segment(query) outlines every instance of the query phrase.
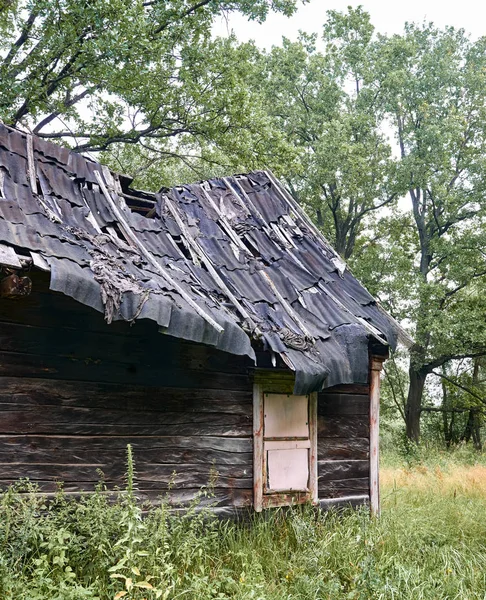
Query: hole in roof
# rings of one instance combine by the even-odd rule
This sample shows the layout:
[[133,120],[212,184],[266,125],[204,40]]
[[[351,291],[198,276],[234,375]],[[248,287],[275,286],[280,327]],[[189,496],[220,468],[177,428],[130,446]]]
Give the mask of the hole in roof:
[[183,239],[179,236],[172,236],[174,241],[178,248],[187,260],[193,261],[190,253],[187,247],[182,240]]
[[243,243],[245,246],[247,248],[254,258],[261,258],[261,254],[259,250],[253,242],[245,235],[240,238]]
[[143,191],[135,190],[128,185],[132,180],[126,177],[120,178],[121,191],[121,195],[124,199],[127,206],[132,212],[148,218],[155,218],[156,213],[157,200],[154,193]]
[[108,234],[108,235],[112,234],[116,234],[117,238],[126,243],[126,239],[123,234],[122,230],[117,222],[113,222],[108,226],[103,226],[101,229],[102,232]]

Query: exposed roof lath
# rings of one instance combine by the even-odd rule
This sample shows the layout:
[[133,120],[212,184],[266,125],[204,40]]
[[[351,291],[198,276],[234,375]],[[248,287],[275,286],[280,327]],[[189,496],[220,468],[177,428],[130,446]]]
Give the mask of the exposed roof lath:
[[51,268],[51,290],[62,292],[105,314],[106,321],[148,319],[156,321],[163,332],[173,336],[208,344],[228,352],[256,357],[251,343],[259,339],[266,348],[281,356],[285,363],[296,372],[296,393],[302,393],[341,383],[366,382],[368,373],[368,336],[394,346],[399,335],[407,336],[378,306],[373,298],[356,280],[281,185],[268,172],[258,172],[179,187],[153,195],[128,189],[127,178],[120,178],[101,165],[65,149],[0,125],[0,243],[23,254],[30,252],[36,268]]

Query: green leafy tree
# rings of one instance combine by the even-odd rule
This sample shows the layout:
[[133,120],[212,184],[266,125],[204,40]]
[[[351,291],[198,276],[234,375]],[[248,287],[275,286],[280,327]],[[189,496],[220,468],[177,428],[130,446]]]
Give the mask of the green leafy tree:
[[325,53],[316,50],[317,36],[301,35],[297,43],[284,39],[281,47],[276,47],[263,58],[264,74],[259,80],[267,100],[267,109],[276,126],[299,152],[300,162],[284,169],[278,163],[274,167],[286,180],[293,194],[308,210],[339,253],[346,259],[351,258],[358,239],[377,210],[391,203],[397,198],[390,144],[381,129],[380,108],[376,101],[375,92],[366,82],[367,73],[370,69],[369,52],[373,31],[368,15],[360,8],[355,10],[350,8],[347,14],[329,11],[323,34]]
[[174,137],[164,138],[160,136],[145,137],[134,143],[112,143],[101,157],[103,161],[119,171],[128,173],[136,177],[138,185],[148,189],[158,189],[163,185],[167,186],[235,172],[242,172],[261,167],[271,162],[283,169],[295,162],[297,154],[296,150],[268,117],[262,96],[256,88],[251,85],[251,80],[258,69],[259,51],[252,43],[238,44],[234,38],[210,40],[211,51],[201,55],[196,70],[194,62],[180,74],[181,85],[174,91],[178,97],[185,96],[184,102],[192,105],[199,114],[194,117],[203,121],[189,131],[181,131]]
[[256,21],[263,21],[270,9],[289,15],[295,10],[295,0],[18,0],[0,3],[0,117],[6,124],[29,127],[37,136],[70,143],[79,151],[105,150],[115,144],[153,143],[169,156],[174,153],[181,138],[194,138],[198,143],[227,145],[245,135],[250,123],[247,91],[242,87],[237,66],[246,62],[245,49],[238,53],[234,41],[211,40],[211,27],[215,17],[226,12],[237,11]]
[[486,415],[486,379],[484,373],[484,357],[472,359],[456,360],[454,365],[444,365],[439,372],[434,372],[441,378],[442,390],[442,403],[440,407],[426,407],[426,411],[440,412],[442,416],[443,435],[447,446],[461,442],[472,442],[477,451],[482,449],[481,429]]
[[[416,344],[413,348],[409,373],[410,384],[406,406],[407,434],[412,440],[419,441],[423,391],[426,379],[434,370],[452,360],[483,355],[486,351],[485,301],[483,293],[486,273],[486,257],[483,250],[486,242],[484,193],[486,182],[486,130],[484,98],[486,94],[486,39],[472,42],[460,31],[450,28],[440,30],[431,25],[407,25],[403,35],[388,38],[381,36],[374,48],[373,83],[398,142],[400,157],[398,172],[399,183],[410,199],[416,243],[416,255],[413,267],[414,303],[407,316],[413,320]],[[400,236],[389,241],[401,245]]]

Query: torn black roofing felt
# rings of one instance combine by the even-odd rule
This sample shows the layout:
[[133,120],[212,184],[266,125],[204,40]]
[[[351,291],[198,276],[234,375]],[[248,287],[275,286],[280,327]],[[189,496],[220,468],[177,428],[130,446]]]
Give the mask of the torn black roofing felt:
[[[307,393],[338,384],[367,382],[368,372],[368,343],[370,335],[394,348],[402,331],[354,277],[272,174],[264,171],[182,186],[153,195],[126,189],[130,179],[120,177],[90,159],[0,124],[0,242],[22,252],[39,254],[50,267],[50,288],[104,313],[107,321],[146,319],[155,320],[164,334],[214,346],[229,353],[247,355],[256,361],[253,345],[258,339],[266,350],[279,355],[296,374],[295,394]],[[129,208],[130,198],[151,218]]]

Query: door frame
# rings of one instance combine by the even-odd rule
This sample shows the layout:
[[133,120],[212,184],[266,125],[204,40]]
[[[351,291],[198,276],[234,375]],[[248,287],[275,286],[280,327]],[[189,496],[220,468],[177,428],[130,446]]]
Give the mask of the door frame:
[[265,462],[264,451],[264,393],[293,394],[295,376],[287,371],[272,371],[256,371],[254,375],[253,392],[253,434],[254,474],[253,478],[254,486],[254,508],[256,512],[260,512],[265,508],[294,505],[308,502],[317,503],[318,499],[317,450],[317,392],[309,394],[309,413],[308,417],[310,446],[309,455],[309,488],[307,492],[296,492],[264,494],[264,487],[265,474],[264,469]]

